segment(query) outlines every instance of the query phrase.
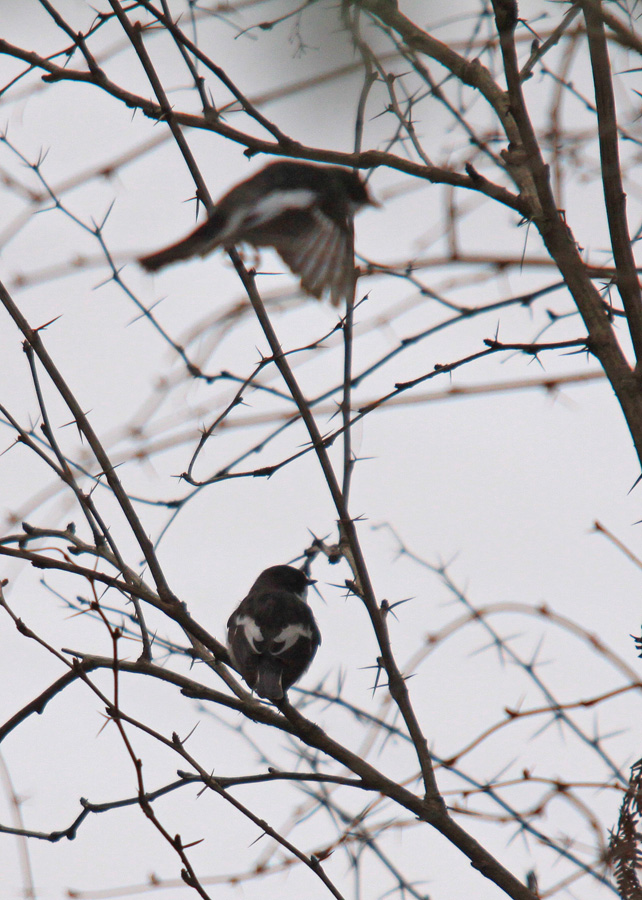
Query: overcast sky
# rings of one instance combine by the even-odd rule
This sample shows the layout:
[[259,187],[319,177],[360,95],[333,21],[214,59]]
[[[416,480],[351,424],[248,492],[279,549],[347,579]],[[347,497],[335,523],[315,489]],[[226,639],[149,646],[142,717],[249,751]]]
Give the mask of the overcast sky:
[[[505,707],[540,707],[545,697],[523,669],[496,648],[479,623],[462,626],[428,653],[426,639],[466,614],[455,587],[477,608],[503,606],[487,618],[525,663],[537,659],[541,676],[560,702],[585,699],[627,683],[624,674],[561,624],[541,616],[542,605],[596,635],[635,670],[633,634],[640,632],[640,572],[593,524],[598,520],[638,554],[642,505],[635,454],[621,413],[594,360],[556,352],[534,361],[523,355],[493,356],[432,380],[364,419],[354,430],[355,470],[351,504],[379,600],[405,600],[390,628],[400,667],[426,650],[408,685],[433,750],[446,758],[503,717]],[[236,393],[236,384],[197,382],[127,294],[129,290],[205,371],[247,376],[269,348],[249,313],[231,328],[224,315],[245,299],[240,284],[224,253],[182,264],[153,277],[141,273],[134,259],[186,234],[195,223],[194,185],[168,130],[87,85],[44,84],[32,74],[0,97],[0,126],[11,144],[0,144],[0,276],[33,327],[57,319],[42,333],[47,347],[116,462],[129,492],[150,501],[183,497],[190,489],[182,480],[200,435]],[[202,489],[171,522],[167,508],[136,506],[154,540],[169,583],[194,616],[222,641],[228,616],[264,566],[296,560],[314,536],[336,538],[336,516],[320,471],[310,454],[266,479],[236,478]],[[526,259],[500,273],[483,265],[429,264],[417,271],[426,287],[452,303],[480,306],[558,282],[539,240],[511,211],[383,168],[374,172],[369,185],[382,206],[362,213],[355,224],[358,258],[393,265],[407,259],[442,260],[448,253],[447,204],[459,204],[461,251]],[[94,696],[77,684],[6,739],[1,749],[28,828],[47,831],[66,827],[78,812],[80,796],[99,802],[135,794],[135,772]],[[255,99],[356,61],[331,5],[319,5],[295,24],[237,33],[290,7],[279,1],[199,21],[199,40],[243,91]],[[137,810],[122,810],[86,820],[74,842],[29,844],[39,898],[58,898],[68,888],[95,891],[142,883],[150,874],[179,879],[178,862]],[[373,690],[376,649],[363,608],[341,588],[350,571],[318,559],[311,568],[320,594],[310,597],[324,642],[301,686],[335,688],[341,672],[347,699],[377,714],[385,696]],[[264,770],[258,747],[274,766],[294,765],[288,742],[257,728],[244,741],[232,716],[225,725],[167,687],[123,678],[123,703],[165,734],[194,732],[189,749],[218,775]],[[527,308],[498,310],[442,330],[406,349],[355,389],[355,409],[408,380],[483,349],[483,338],[530,342],[555,315],[571,312],[570,298],[561,287]],[[517,777],[525,768],[546,777],[606,782],[609,768],[563,726],[540,731],[544,720],[525,720],[465,758],[461,768],[477,780]],[[191,857],[202,878],[246,871],[267,850],[255,827],[197,788],[158,803],[170,833],[203,842]],[[404,339],[446,321],[449,310],[402,278],[372,276],[359,282],[367,300],[356,311],[355,372],[381,359]],[[89,593],[87,585],[3,559],[8,603],[54,647],[109,654],[106,630],[87,616],[72,618],[62,599]],[[0,438],[0,501],[5,533],[15,533],[22,518],[42,527],[84,526],[73,501],[3,422]],[[361,76],[355,72],[262,104],[261,110],[296,140],[336,150],[352,150]],[[386,844],[395,861],[435,899],[468,895],[487,900],[500,895],[436,834],[413,824]],[[261,254],[258,288],[275,303],[273,322],[285,349],[301,347],[332,331],[339,313],[327,304],[301,297],[277,256]],[[0,621],[0,723],[5,721],[64,671],[54,657],[20,637],[5,616]],[[205,479],[261,440],[292,405],[253,391],[199,457],[196,474]],[[599,183],[583,177],[597,148],[581,148],[577,179],[569,163],[563,199],[569,222],[591,262],[609,264]],[[640,754],[639,699],[629,692],[622,700],[575,714],[586,734],[612,735],[602,743],[624,776]],[[20,334],[6,315],[0,326],[0,401],[25,427],[38,419],[38,408]],[[185,131],[214,199],[265,163],[212,133]],[[520,878],[536,864],[546,888],[562,877],[565,864],[509,829],[461,819]],[[3,39],[48,55],[69,44],[35,0],[17,3],[0,2]],[[441,4],[402,3],[404,12],[464,53],[478,5],[457,0],[444,12]],[[292,358],[303,389],[310,398],[342,382],[341,340],[334,334],[318,349]],[[416,128],[438,165],[465,158],[466,144],[441,105],[422,105]],[[95,39],[110,77],[137,93],[152,96],[147,80],[117,26],[111,23]],[[201,111],[179,55],[160,37],[146,40],[177,110]],[[243,886],[243,897],[324,896],[311,874],[297,869]],[[241,798],[278,828],[303,796],[271,787],[247,790]],[[317,704],[309,715],[354,750],[365,747],[369,734],[334,706]],[[593,373],[596,378],[550,391],[538,386],[444,398],[446,390]],[[174,779],[178,760],[136,734],[150,790]],[[362,146],[382,149],[393,129],[381,85],[373,91]],[[48,383],[42,384],[64,452],[89,460],[67,411]],[[272,464],[297,451],[307,438],[298,425],[243,462],[241,470]],[[0,900],[20,896],[19,848],[14,837],[0,838]],[[584,815],[559,802],[539,827],[591,841]],[[407,747],[373,742],[371,761],[401,778],[415,772]],[[132,567],[141,555],[104,490],[95,492]],[[527,86],[527,98],[541,122],[548,115],[554,84],[538,72]],[[588,789],[581,798],[610,827],[616,820],[620,794]],[[319,814],[307,821],[299,808],[295,843],[311,848],[333,829]],[[41,174],[66,210],[28,201],[43,186],[25,164],[42,157]],[[94,16],[90,4],[68,0],[57,4],[77,30],[86,29]],[[124,283],[115,284],[100,245],[87,229],[108,214],[103,236]],[[346,857],[337,851],[326,867],[348,897],[353,889]],[[556,25],[559,9],[531,3],[521,9],[545,31]],[[584,334],[579,318],[569,316],[544,338],[564,341]],[[370,864],[363,898],[380,896],[388,886],[382,867]],[[570,94],[563,115],[578,134],[592,119]],[[436,568],[445,563],[452,583],[400,553],[396,534],[412,551]],[[587,900],[612,894],[587,877],[570,892]],[[641,219],[633,161],[628,184],[632,230]],[[335,426],[336,393],[317,418],[322,432]],[[591,91],[582,56],[566,76]],[[23,67],[0,56],[2,85]],[[12,822],[6,786],[0,799],[0,825]],[[441,772],[440,787],[462,789],[461,778]],[[174,899],[189,893],[178,885],[158,895]],[[264,383],[282,390],[277,374],[267,369]],[[245,128],[248,121],[229,111],[228,124]],[[160,634],[181,635],[151,617]],[[225,898],[239,893],[219,886],[211,893]],[[470,115],[482,127],[485,114],[473,106]],[[340,795],[353,812],[364,804]],[[389,48],[381,37],[372,37],[382,54]],[[216,105],[229,100],[217,84]],[[632,98],[620,87],[625,111]],[[377,822],[394,815],[384,806]],[[331,457],[340,466],[338,440]]]

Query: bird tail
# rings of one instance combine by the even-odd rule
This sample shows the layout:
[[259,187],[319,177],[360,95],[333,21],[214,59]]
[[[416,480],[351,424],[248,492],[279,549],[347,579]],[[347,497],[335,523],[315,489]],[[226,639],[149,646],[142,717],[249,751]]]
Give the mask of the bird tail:
[[284,695],[282,684],[282,666],[278,661],[267,658],[261,661],[258,668],[258,673],[254,689],[258,695],[265,699],[273,701],[282,699]]
[[170,264],[199,255],[203,256],[213,250],[218,245],[222,224],[222,217],[215,212],[211,217],[198,227],[186,237],[154,253],[139,258],[138,262],[147,272],[154,272]]
[[185,247],[186,241],[180,241],[150,255],[144,256],[138,259],[139,264],[148,272],[154,272],[170,264],[190,257],[193,254]]

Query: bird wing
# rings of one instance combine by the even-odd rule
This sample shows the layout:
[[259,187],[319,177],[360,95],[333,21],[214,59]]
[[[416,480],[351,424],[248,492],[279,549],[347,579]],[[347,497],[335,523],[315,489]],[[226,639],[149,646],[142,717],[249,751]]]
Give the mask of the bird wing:
[[273,190],[253,202],[230,213],[224,231],[225,236],[244,235],[261,226],[267,225],[296,210],[306,210],[312,206],[317,196],[314,190],[303,188],[285,190],[281,189]]
[[286,625],[280,624],[272,627],[266,624],[260,625],[253,615],[236,611],[228,621],[228,643],[233,661],[250,687],[260,696],[269,700],[282,699],[285,690],[300,677],[310,664],[320,641],[318,630],[311,613],[307,616],[301,608],[305,605],[300,601],[296,601],[298,614],[304,619]]
[[302,287],[313,296],[320,298],[325,290],[329,290],[333,305],[339,305],[341,299],[351,297],[354,289],[354,251],[353,230],[349,223],[339,223],[315,207],[297,216],[298,230],[280,235],[274,234],[271,243],[293,273],[300,277]]
[[252,634],[251,627],[249,628],[244,616],[239,615],[238,610],[228,620],[228,647],[235,666],[252,690],[257,681],[260,656],[254,646],[254,641],[257,636]]
[[298,622],[286,626],[276,633],[271,639],[269,645],[266,649],[269,654],[277,657],[286,655],[297,643],[300,640],[305,642],[311,644],[313,639],[313,630],[309,623]]
[[321,642],[321,636],[313,614],[305,602],[297,599],[290,599],[287,604],[289,621],[274,629],[270,629],[267,653],[273,664],[278,663],[281,670],[281,682],[284,692],[297,681],[309,667]]

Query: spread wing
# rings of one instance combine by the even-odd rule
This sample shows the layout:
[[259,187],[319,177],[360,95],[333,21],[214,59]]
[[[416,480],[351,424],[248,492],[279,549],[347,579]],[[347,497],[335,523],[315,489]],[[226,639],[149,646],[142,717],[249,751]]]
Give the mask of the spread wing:
[[314,207],[297,216],[298,229],[282,236],[275,235],[272,244],[292,272],[300,277],[302,288],[315,297],[320,298],[325,290],[329,291],[332,303],[337,306],[343,298],[353,297],[355,276],[354,253],[354,238],[351,222],[340,223],[326,215],[318,208]]
[[245,196],[249,185],[242,184],[223,199],[212,216],[185,238],[153,254],[140,258],[139,263],[149,271],[155,271],[169,264],[198,255],[204,256],[217,247],[246,242],[257,247],[270,246],[274,248],[294,274],[300,277],[302,289],[318,299],[328,290],[333,305],[338,306],[342,299],[353,298],[355,274],[353,221],[347,210],[341,210],[338,216],[329,215],[315,203],[316,193],[309,189],[275,190],[251,202]]

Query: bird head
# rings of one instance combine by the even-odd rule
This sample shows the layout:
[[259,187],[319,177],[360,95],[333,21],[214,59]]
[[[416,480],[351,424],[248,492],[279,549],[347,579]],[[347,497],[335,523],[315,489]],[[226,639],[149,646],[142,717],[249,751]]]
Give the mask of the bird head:
[[303,571],[287,565],[277,565],[265,569],[258,577],[252,587],[251,591],[265,591],[278,590],[292,592],[304,601],[308,586],[315,583],[314,579],[309,578]]
[[336,168],[336,172],[340,175],[344,189],[355,211],[366,205],[379,207],[380,203],[373,198],[366,184],[362,179],[359,173],[353,170]]

